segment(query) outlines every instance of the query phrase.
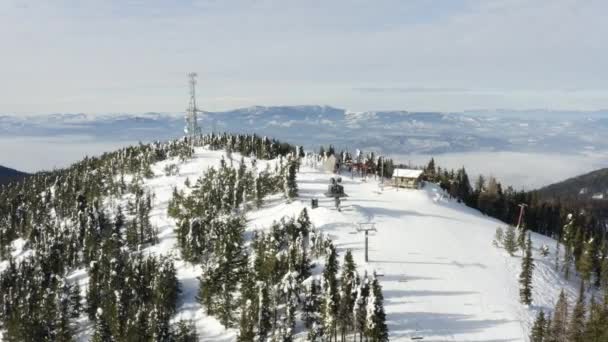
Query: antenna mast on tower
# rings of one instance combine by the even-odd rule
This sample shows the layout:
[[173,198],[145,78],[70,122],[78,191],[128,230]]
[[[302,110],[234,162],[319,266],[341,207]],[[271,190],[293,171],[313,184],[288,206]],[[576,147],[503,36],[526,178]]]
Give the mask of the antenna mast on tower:
[[191,136],[195,136],[200,135],[201,131],[197,121],[197,112],[201,112],[196,105],[196,92],[195,90],[197,73],[192,72],[187,75],[189,79],[190,94],[190,98],[188,107],[186,110],[186,126],[184,130],[185,134]]

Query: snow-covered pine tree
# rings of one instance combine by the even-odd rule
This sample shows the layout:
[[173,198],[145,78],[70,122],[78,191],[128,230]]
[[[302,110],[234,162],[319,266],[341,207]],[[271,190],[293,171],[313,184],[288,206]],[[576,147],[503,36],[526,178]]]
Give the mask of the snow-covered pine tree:
[[126,337],[125,341],[147,341],[151,340],[152,336],[149,326],[150,324],[150,319],[148,309],[144,306],[139,306],[134,313],[134,317],[127,322]]
[[122,231],[124,227],[125,223],[125,217],[122,211],[122,207],[118,204],[116,211],[114,221],[114,227],[113,234],[116,234],[118,237],[122,237]]
[[597,341],[604,341],[608,340],[608,310],[601,305],[595,298],[591,298],[590,302],[589,311],[589,315],[587,321],[585,325],[584,340],[596,342]]
[[139,243],[139,228],[140,224],[137,217],[135,217],[127,223],[126,236],[126,241],[128,246],[132,249],[136,249]]
[[55,324],[54,340],[58,342],[69,342],[73,340],[74,332],[74,328],[72,325],[71,319],[73,318],[74,312],[73,304],[70,297],[72,289],[70,285],[67,281],[63,280],[60,286],[61,291],[58,295],[57,301],[57,318]]
[[585,319],[586,315],[585,310],[585,286],[583,281],[581,284],[578,298],[571,315],[567,330],[567,334],[568,342],[582,342],[586,341],[584,337],[585,327]]
[[251,300],[246,300],[241,310],[241,316],[239,322],[239,332],[237,336],[237,342],[243,342],[254,341],[255,335],[255,328],[257,312],[252,304]]
[[292,338],[296,321],[296,312],[299,300],[300,286],[300,282],[297,280],[298,276],[297,272],[290,270],[285,275],[280,285],[280,291],[283,297],[284,307],[283,317],[281,321],[283,330],[283,340]]
[[112,336],[110,328],[102,309],[98,308],[96,312],[95,322],[94,333],[92,337],[91,342],[112,342],[116,339]]
[[371,342],[384,342],[389,341],[388,328],[386,325],[386,316],[383,305],[383,296],[380,284],[375,273],[374,273],[371,284],[370,291],[370,295],[367,304],[366,313],[367,311],[366,320],[366,335]]
[[359,281],[359,277],[356,270],[356,266],[351,251],[347,250],[345,254],[342,269],[340,280],[340,302],[338,320],[340,331],[341,339],[344,340],[347,334],[354,329],[354,317],[352,313],[354,309],[357,291],[357,286]]
[[359,340],[361,341],[365,333],[367,312],[366,313],[367,304],[369,297],[370,290],[369,285],[369,280],[366,272],[365,273],[358,287],[355,301],[353,310],[353,314],[355,327],[355,333],[359,333]]
[[525,250],[526,246],[526,241],[528,233],[528,231],[525,226],[525,224],[522,224],[521,226],[517,228],[517,238],[518,248],[523,251]]
[[290,154],[287,159],[287,164],[285,170],[284,181],[283,188],[284,186],[285,197],[290,200],[298,196],[298,189],[296,180],[297,166],[297,159]]
[[336,341],[337,339],[337,322],[339,310],[339,302],[340,302],[338,285],[337,274],[339,268],[336,250],[332,243],[328,247],[329,251],[323,272],[323,289],[324,293],[323,298],[323,308],[322,312],[323,318],[323,328],[324,334],[330,341],[332,335]]
[[531,333],[529,338],[530,342],[545,342],[547,323],[543,310],[540,310],[537,315],[532,328]]
[[153,319],[151,324],[152,338],[153,341],[169,341],[172,337],[172,332],[169,321],[170,317],[170,313],[158,307],[152,309],[151,315]]
[[603,259],[600,263],[600,273],[601,271],[600,280],[600,285],[604,290],[605,296],[605,300],[608,304],[608,244],[604,248],[604,249],[602,253],[602,259]]
[[89,281],[86,294],[86,311],[90,320],[94,320],[97,314],[101,301],[101,290],[99,266],[99,262],[93,260],[90,265],[89,272]]
[[161,312],[165,314],[167,319],[175,313],[178,298],[181,291],[177,277],[177,272],[173,262],[167,258],[161,258],[158,262],[157,271],[154,278],[152,293],[154,297],[154,302]]
[[593,268],[594,259],[597,257],[594,254],[594,242],[592,237],[582,244],[582,250],[578,259],[577,264],[577,268],[579,272],[581,279],[585,282],[589,282]]
[[563,227],[562,234],[562,240],[564,244],[564,258],[562,268],[565,278],[569,280],[571,265],[574,259],[574,255],[573,253],[576,231],[574,216],[572,214],[568,214],[568,223]]
[[501,227],[497,227],[495,232],[494,239],[492,242],[492,244],[496,247],[503,247],[504,236],[504,232],[502,228]]
[[299,261],[297,271],[299,280],[302,281],[308,278],[311,274],[312,265],[309,256],[308,248],[308,244],[306,240],[303,236],[299,236],[297,241],[300,248],[301,252],[299,256]]
[[555,254],[554,265],[556,273],[559,269],[559,264],[560,254],[561,245],[559,239],[556,239]]
[[547,336],[549,341],[563,342],[567,342],[568,310],[568,303],[567,298],[565,293],[562,288],[559,297],[554,309],[553,316],[549,330]]
[[257,330],[256,339],[259,341],[265,341],[269,335],[271,331],[272,327],[272,323],[269,292],[266,284],[260,284],[259,289],[259,300],[257,318]]
[[75,282],[70,286],[69,297],[70,306],[71,310],[70,315],[71,318],[75,318],[79,317],[82,309],[81,299],[81,289],[78,283],[79,282]]
[[524,255],[522,259],[521,272],[519,277],[520,289],[520,300],[522,304],[529,305],[532,303],[532,283],[534,267],[534,262],[532,252],[532,243],[530,234],[529,233],[526,241]]
[[260,177],[257,173],[255,174],[254,175],[254,182],[253,186],[255,202],[256,208],[260,208],[263,202],[263,192],[262,183],[260,179]]
[[515,226],[509,225],[505,233],[503,241],[503,245],[505,249],[509,254],[511,256],[513,256],[516,251],[518,250],[518,246],[517,242]]
[[320,296],[321,294],[321,288],[317,280],[313,278],[310,282],[305,292],[305,296],[303,306],[303,320],[306,328],[311,329],[315,325],[320,326],[321,322],[321,306],[322,304]]
[[173,329],[172,338],[171,342],[198,342],[199,338],[194,325],[192,321],[188,321],[180,320]]

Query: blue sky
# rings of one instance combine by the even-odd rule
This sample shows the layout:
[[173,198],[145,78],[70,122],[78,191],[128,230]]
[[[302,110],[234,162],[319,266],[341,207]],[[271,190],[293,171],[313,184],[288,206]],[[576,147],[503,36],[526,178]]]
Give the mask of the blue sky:
[[589,0],[435,0],[377,0],[373,1],[347,0],[320,1],[266,0],[137,1],[65,0],[32,1],[2,0],[0,6],[0,113],[113,112],[182,111],[187,103],[186,72],[199,72],[198,101],[204,110],[219,110],[254,105],[324,104],[355,110],[390,109],[456,111],[470,109],[510,108],[515,109],[543,108],[567,110],[608,109],[608,47],[605,43],[608,32],[608,2]]

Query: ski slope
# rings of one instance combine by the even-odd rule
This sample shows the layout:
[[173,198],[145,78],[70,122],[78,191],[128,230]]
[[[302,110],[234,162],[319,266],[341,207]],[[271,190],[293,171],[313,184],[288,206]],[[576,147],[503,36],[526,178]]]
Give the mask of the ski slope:
[[[333,209],[333,200],[322,196],[332,175],[304,167],[298,175],[301,202],[288,205],[282,204],[249,215],[262,227],[274,218],[297,212],[313,198],[320,198],[320,208],[311,211],[311,219],[316,226],[330,234],[340,252],[350,248],[362,273],[366,270],[370,273],[376,270],[381,276],[390,335],[392,341],[409,341],[413,337],[423,337],[425,341],[525,341],[537,309],[551,310],[561,289],[565,288],[570,298],[576,298],[576,283],[566,283],[554,269],[552,254],[545,258],[539,255],[538,248],[544,244],[554,247],[555,241],[533,233],[534,255],[537,264],[534,276],[534,305],[529,308],[520,304],[518,280],[521,260],[520,256],[510,257],[507,253],[491,244],[496,227],[504,224],[452,200],[448,200],[439,188],[431,184],[420,190],[386,188],[381,192],[377,181],[364,181],[343,176],[343,182],[348,198],[343,204],[343,210],[339,212]],[[358,222],[374,222],[378,231],[370,236],[369,263],[364,263],[364,237],[362,233],[355,233]]]
[[[530,307],[520,305],[518,280],[521,258],[517,255],[513,257],[491,244],[496,227],[505,225],[446,197],[436,185],[429,184],[420,190],[395,189],[387,186],[382,190],[374,179],[364,180],[343,175],[343,184],[349,197],[344,201],[342,211],[335,210],[333,200],[323,196],[330,178],[336,176],[303,164],[298,174],[299,199],[289,204],[278,196],[268,199],[262,209],[247,213],[248,229],[265,229],[281,217],[297,215],[304,207],[310,208],[310,199],[320,198],[320,207],[309,212],[313,224],[329,235],[340,252],[351,249],[361,272],[378,272],[385,297],[385,306],[391,341],[409,341],[413,337],[423,337],[425,341],[526,341],[535,314],[539,309],[550,310],[563,287],[571,299],[576,297],[576,282],[565,282],[554,269],[554,240],[533,233],[534,254],[536,266],[534,274],[534,304]],[[194,319],[202,341],[230,341],[235,339],[236,331],[224,329],[213,317],[206,316],[203,309],[195,300],[201,268],[180,261],[174,234],[175,222],[167,216],[167,206],[174,185],[183,190],[186,177],[193,183],[209,166],[218,165],[223,152],[206,150],[198,148],[194,158],[180,165],[179,176],[165,176],[162,170],[166,164],[177,162],[169,160],[154,165],[153,170],[156,176],[146,182],[146,187],[155,194],[152,222],[158,227],[160,243],[150,248],[150,252],[175,255],[179,279],[183,290],[178,318]],[[378,231],[370,234],[370,262],[364,263],[364,235],[355,231],[359,222],[374,222]],[[543,244],[549,245],[552,253],[546,258],[539,255],[538,248]],[[234,153],[233,162],[237,164],[241,157]],[[259,170],[264,167],[264,161],[260,161]]]
[[[331,238],[340,253],[351,250],[361,273],[377,271],[382,286],[391,341],[407,341],[421,337],[425,341],[526,341],[534,317],[539,309],[551,310],[561,289],[565,289],[571,301],[576,298],[578,281],[567,282],[554,270],[555,240],[536,234],[532,235],[536,268],[534,272],[533,306],[520,305],[518,278],[521,260],[519,254],[513,257],[491,244],[496,227],[506,225],[446,197],[442,190],[433,184],[427,184],[422,190],[409,190],[386,187],[382,190],[376,180],[341,175],[348,198],[342,202],[342,211],[335,210],[333,200],[323,196],[332,174],[321,171],[304,161],[298,174],[299,198],[288,204],[279,194],[268,198],[262,208],[247,213],[248,229],[264,229],[283,217],[297,215],[307,206],[312,223]],[[159,243],[144,249],[145,253],[173,256],[182,290],[175,320],[190,319],[194,321],[201,341],[235,341],[237,330],[226,329],[214,318],[206,315],[196,298],[201,268],[181,260],[176,240],[174,219],[167,217],[167,207],[174,187],[188,191],[184,183],[188,178],[192,184],[211,166],[218,166],[222,157],[236,165],[242,158],[235,152],[230,159],[225,152],[197,148],[194,157],[184,163],[171,158],[153,165],[154,178],[145,180],[145,188],[154,194],[151,221],[159,230]],[[369,263],[364,262],[364,235],[355,231],[360,222],[374,222],[378,232],[370,233]],[[87,341],[92,334],[92,325],[84,316],[79,322],[78,340]],[[69,277],[80,282],[84,296],[88,279],[85,269],[74,271]],[[29,253],[20,241],[15,241],[13,256],[20,259]],[[163,170],[167,164],[179,164],[179,174],[167,176]],[[538,250],[544,243],[550,247],[550,256],[541,257]],[[258,169],[263,170],[268,162],[272,165],[277,161],[258,160]],[[319,198],[319,208],[312,210],[309,203],[312,198]],[[107,202],[108,209],[124,203],[125,199]]]

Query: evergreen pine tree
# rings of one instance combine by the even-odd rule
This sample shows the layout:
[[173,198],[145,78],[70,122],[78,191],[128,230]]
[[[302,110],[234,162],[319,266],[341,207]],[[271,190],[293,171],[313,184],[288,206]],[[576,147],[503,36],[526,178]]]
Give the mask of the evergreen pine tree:
[[338,267],[337,253],[333,245],[329,245],[329,253],[327,257],[323,274],[323,289],[324,293],[323,300],[323,332],[330,340],[332,335],[336,341],[337,337],[337,321],[339,309],[339,302],[340,302],[337,277]]
[[563,231],[562,238],[564,245],[564,258],[562,268],[566,279],[569,279],[570,273],[570,268],[572,263],[574,259],[574,246],[576,230],[577,230],[574,224],[573,214],[568,214],[568,223],[563,227]]
[[97,314],[97,309],[99,308],[101,301],[101,284],[99,283],[100,277],[99,262],[93,261],[90,266],[89,272],[89,284],[87,289],[86,298],[86,311],[90,320],[94,320]]
[[287,162],[286,170],[284,178],[284,187],[285,197],[288,199],[292,199],[298,196],[298,191],[296,179],[297,165],[297,161],[289,155]]
[[534,268],[534,262],[532,252],[532,246],[531,237],[528,233],[527,243],[526,241],[525,252],[522,261],[521,272],[519,277],[520,289],[520,300],[522,304],[529,305],[532,303],[532,276]]
[[555,271],[558,271],[559,269],[559,264],[561,245],[559,239],[556,239],[555,253],[555,257],[554,261]]
[[589,282],[593,266],[594,252],[593,239],[591,238],[583,243],[583,247],[579,259],[578,257],[577,268],[580,274],[581,278],[585,282]]
[[589,342],[602,342],[608,340],[608,311],[605,311],[601,304],[597,302],[593,297],[590,302],[589,316],[587,321],[585,325],[584,341]]
[[584,342],[585,322],[585,297],[584,282],[581,282],[581,285],[578,299],[573,309],[568,328],[567,332],[568,342]]
[[81,291],[78,282],[75,282],[70,288],[69,298],[70,306],[71,310],[70,315],[71,318],[78,318],[82,309],[81,298]]
[[505,249],[509,254],[511,256],[513,256],[516,251],[517,251],[518,247],[516,236],[516,232],[515,227],[514,227],[510,225],[507,229],[505,233],[503,241],[503,245]]
[[358,280],[358,275],[356,271],[356,266],[351,251],[347,249],[342,267],[341,281],[339,315],[338,318],[340,329],[341,339],[344,339],[347,333],[354,328],[354,318],[352,313],[354,308],[356,292]]
[[383,305],[383,296],[380,284],[375,273],[374,274],[370,290],[370,296],[367,305],[366,328],[366,334],[370,342],[384,342],[389,341],[388,330],[385,322],[386,318]]
[[118,205],[115,216],[114,221],[114,227],[113,234],[116,234],[119,238],[121,237],[121,233],[125,223],[125,217],[122,211],[122,206]]
[[242,342],[253,341],[255,337],[255,326],[257,313],[255,310],[255,308],[250,300],[247,300],[242,308],[241,313],[239,324],[239,332],[237,338],[237,342]]
[[199,338],[194,325],[193,322],[189,321],[180,320],[175,327],[172,336],[172,342],[198,342]]
[[93,342],[111,342],[115,341],[115,340],[111,333],[110,327],[108,323],[107,319],[103,312],[103,311],[100,307],[97,311],[95,321],[94,333],[91,340]]
[[537,315],[535,321],[531,330],[530,338],[530,342],[545,342],[547,323],[544,312],[541,309]]
[[74,330],[71,324],[72,313],[72,309],[69,294],[70,288],[66,283],[63,287],[62,291],[59,296],[58,300],[59,300],[57,307],[57,319],[55,323],[55,333],[54,340],[58,342],[69,342],[73,340]]
[[367,313],[366,310],[370,292],[369,284],[369,280],[366,273],[364,275],[357,290],[357,293],[353,310],[354,320],[356,332],[359,334],[359,340],[361,341],[365,333]]
[[524,225],[521,225],[523,226],[517,228],[517,232],[518,234],[517,239],[518,249],[524,251],[526,247],[526,240],[528,233],[528,232]]
[[269,335],[272,328],[271,315],[270,300],[268,290],[266,284],[261,284],[259,292],[259,300],[257,320],[257,340],[261,341],[265,341]]
[[305,298],[303,306],[303,318],[306,329],[311,329],[315,325],[320,326],[321,320],[321,299],[320,297],[321,289],[316,279],[312,279],[307,290],[305,294]]
[[140,241],[139,240],[139,228],[140,224],[137,217],[134,217],[133,219],[128,222],[126,232],[126,242],[129,247],[135,249],[138,245]]
[[560,293],[559,297],[554,309],[553,317],[550,328],[548,332],[548,342],[568,342],[567,338],[568,314],[568,304],[566,296],[563,290]]

